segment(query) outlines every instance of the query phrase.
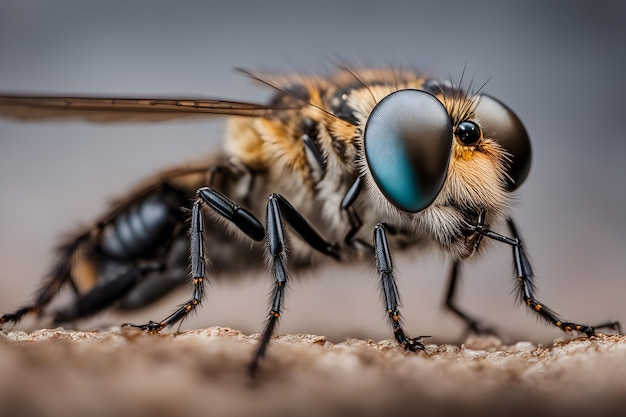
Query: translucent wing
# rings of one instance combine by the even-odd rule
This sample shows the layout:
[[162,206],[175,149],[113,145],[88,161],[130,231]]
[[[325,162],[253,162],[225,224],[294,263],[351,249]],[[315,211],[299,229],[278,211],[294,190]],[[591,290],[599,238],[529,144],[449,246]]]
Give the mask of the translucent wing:
[[110,98],[102,97],[96,98],[80,97],[40,96],[12,95],[0,95],[0,117],[7,117],[22,120],[61,119],[77,119],[100,123],[113,122],[128,122],[165,121],[174,119],[212,115],[228,115],[257,117],[270,115],[277,112],[303,107],[297,103],[288,107],[276,105],[265,105],[241,102],[209,99],[165,99],[143,98]]

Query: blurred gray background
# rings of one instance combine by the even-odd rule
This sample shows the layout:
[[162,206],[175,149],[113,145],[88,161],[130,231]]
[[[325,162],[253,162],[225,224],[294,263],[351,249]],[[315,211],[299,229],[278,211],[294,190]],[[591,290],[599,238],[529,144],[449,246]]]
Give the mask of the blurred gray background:
[[[624,117],[626,113],[625,6],[624,2],[505,2],[401,1],[219,2],[120,1],[92,2],[76,1],[0,1],[0,91],[83,95],[202,96],[262,101],[272,94],[232,71],[235,66],[264,71],[303,71],[317,73],[332,71],[334,61],[376,66],[413,65],[428,73],[458,79],[464,67],[479,83],[490,78],[485,90],[510,105],[523,120],[533,140],[534,158],[530,177],[518,193],[513,212],[524,235],[540,287],[540,299],[568,319],[591,322],[614,318],[626,323],[626,209]],[[111,197],[123,195],[130,186],[161,168],[210,153],[220,145],[223,125],[219,119],[147,125],[96,125],[80,122],[32,123],[0,120],[0,311],[9,311],[28,299],[53,259],[52,249],[63,234],[101,214]],[[280,332],[314,332],[338,341],[346,337],[390,338],[375,274],[369,265],[342,267],[330,265],[294,278]],[[497,245],[488,255],[466,267],[459,299],[461,305],[500,329],[506,337],[546,343],[562,334],[538,322],[525,308],[514,303],[510,248]],[[407,330],[412,334],[432,334],[440,341],[458,341],[463,329],[458,320],[440,309],[448,267],[438,255],[418,253],[396,259]],[[259,272],[231,284],[211,284],[204,307],[184,328],[219,324],[257,333],[267,313],[266,301],[271,282],[268,274]],[[190,295],[182,290],[148,310],[135,315],[103,314],[98,322],[109,324],[162,318]],[[80,325],[88,329],[96,325],[89,321]]]

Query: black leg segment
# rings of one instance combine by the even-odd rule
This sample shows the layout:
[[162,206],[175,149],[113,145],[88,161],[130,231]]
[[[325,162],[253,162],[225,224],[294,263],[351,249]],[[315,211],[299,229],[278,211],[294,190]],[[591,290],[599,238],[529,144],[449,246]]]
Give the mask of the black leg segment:
[[0,316],[0,330],[7,323],[17,324],[25,315],[32,313],[40,313],[59,292],[68,281],[72,265],[72,260],[78,250],[89,238],[89,233],[84,233],[67,244],[62,247],[59,259],[45,280],[43,285],[37,293],[32,303],[23,306],[11,313],[4,314]]
[[[339,259],[339,253],[336,245],[328,242],[319,235],[309,224],[304,218],[284,197],[279,194],[273,194],[269,196],[268,205],[268,210],[272,207],[272,214],[278,216],[282,216],[295,232],[308,244],[314,249],[328,256]],[[270,217],[268,212],[268,223]]]
[[495,334],[494,330],[484,325],[478,320],[468,314],[464,311],[457,307],[455,297],[459,279],[460,271],[460,261],[456,260],[453,264],[450,273],[448,284],[448,288],[445,301],[445,306],[452,312],[465,322],[469,331],[479,334]]
[[254,377],[268,345],[282,311],[286,285],[288,281],[288,275],[286,267],[287,257],[287,244],[283,222],[283,218],[301,238],[313,248],[326,255],[338,259],[339,255],[336,246],[324,240],[308,223],[302,216],[285,198],[278,194],[271,194],[266,207],[266,227],[267,231],[266,242],[272,276],[274,280],[274,286],[270,301],[269,315],[261,339],[254,356],[248,367],[249,375]]
[[269,255],[271,272],[275,283],[270,303],[269,317],[256,352],[249,366],[249,374],[254,375],[263,356],[281,313],[288,276],[286,267],[287,259],[287,246],[283,221],[284,219],[299,236],[313,248],[326,255],[338,259],[339,255],[337,246],[326,241],[316,232],[296,209],[283,197],[277,194],[270,195],[267,205],[266,216],[266,229],[253,214],[236,204],[218,191],[205,187],[197,191],[198,198],[193,205],[191,218],[190,241],[191,272],[194,289],[192,298],[181,306],[169,316],[159,322],[151,322],[141,325],[127,324],[123,326],[138,328],[150,332],[156,332],[180,322],[201,303],[204,295],[204,284],[206,269],[202,206],[205,204],[215,212],[231,222],[254,241],[265,240]]
[[108,307],[126,295],[131,289],[135,287],[142,277],[147,273],[156,269],[161,269],[161,265],[156,264],[148,266],[132,266],[125,272],[121,274],[114,279],[101,285],[97,285],[88,292],[80,297],[73,303],[55,312],[53,318],[55,324],[66,323],[93,315]]
[[380,276],[386,310],[392,326],[395,338],[401,346],[410,351],[414,351],[425,350],[422,339],[430,336],[422,336],[415,338],[411,338],[407,336],[402,327],[399,310],[400,301],[397,286],[393,274],[393,267],[385,230],[385,224],[379,223],[376,227],[374,233],[374,242],[377,270]]
[[363,187],[363,177],[358,177],[349,189],[343,199],[340,207],[347,215],[351,227],[344,238],[344,242],[348,245],[370,252],[373,252],[373,246],[370,244],[360,239],[355,239],[355,237],[363,225],[362,220],[353,206]]
[[198,197],[208,205],[213,210],[231,222],[252,239],[259,242],[263,240],[265,232],[261,223],[248,211],[239,206],[218,191],[206,187],[198,190]]
[[243,232],[255,241],[261,241],[264,237],[264,229],[260,222],[248,211],[237,205],[218,191],[206,187],[198,190],[198,198],[193,205],[191,218],[190,241],[191,273],[194,290],[192,298],[180,306],[169,316],[159,322],[151,321],[143,325],[125,324],[124,327],[133,327],[152,332],[157,332],[166,327],[172,326],[187,317],[202,301],[204,293],[205,261],[203,234],[204,222],[202,212],[202,204],[206,204],[217,213],[229,220]]
[[620,323],[616,321],[608,322],[593,326],[563,320],[552,310],[538,300],[535,294],[536,292],[531,265],[525,252],[520,235],[513,221],[509,218],[507,222],[510,231],[513,237],[507,237],[492,231],[485,227],[481,227],[477,232],[489,238],[508,244],[512,247],[514,264],[517,277],[519,298],[535,313],[542,319],[566,332],[575,331],[583,333],[589,336],[594,336],[596,328],[609,328],[621,333]]
[[270,265],[272,276],[274,279],[274,288],[271,295],[269,316],[260,341],[254,356],[248,367],[248,371],[251,376],[255,375],[260,361],[264,355],[278,320],[281,314],[285,288],[288,278],[285,266],[286,254],[286,241],[278,203],[276,196],[271,196],[268,202],[266,216],[267,233],[266,244],[270,260]]

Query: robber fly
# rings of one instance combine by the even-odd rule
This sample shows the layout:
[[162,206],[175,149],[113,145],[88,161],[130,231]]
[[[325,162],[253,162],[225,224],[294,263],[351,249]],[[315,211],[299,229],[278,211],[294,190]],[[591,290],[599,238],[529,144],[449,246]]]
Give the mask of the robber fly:
[[[206,114],[229,115],[224,148],[201,163],[167,170],[139,186],[97,220],[61,245],[58,258],[31,303],[0,317],[0,325],[17,322],[29,313],[46,314],[55,323],[67,323],[89,316],[109,307],[132,310],[148,305],[178,287],[192,283],[192,297],[161,321],[125,325],[153,333],[181,322],[202,303],[207,277],[267,265],[274,280],[267,321],[248,371],[254,374],[265,352],[283,309],[284,293],[291,273],[327,258],[341,262],[364,260],[375,263],[383,294],[384,307],[398,344],[410,351],[424,351],[422,337],[411,338],[403,329],[391,252],[433,246],[453,260],[445,305],[476,332],[488,330],[454,303],[460,263],[487,248],[490,242],[500,242],[512,248],[519,298],[542,319],[567,332],[576,331],[591,336],[602,326],[620,331],[617,321],[593,326],[565,321],[536,299],[532,270],[516,226],[507,213],[512,194],[526,180],[531,164],[531,143],[522,122],[505,104],[479,90],[474,92],[446,80],[423,76],[413,71],[353,69],[341,66],[331,77],[287,76],[264,79],[247,74],[277,90],[272,100],[266,105],[206,99],[134,99],[0,96],[0,114],[23,119],[75,116],[94,121],[171,119]],[[57,293],[68,285],[76,296],[69,305],[54,309],[46,308]],[[495,231],[504,226],[509,232]]]

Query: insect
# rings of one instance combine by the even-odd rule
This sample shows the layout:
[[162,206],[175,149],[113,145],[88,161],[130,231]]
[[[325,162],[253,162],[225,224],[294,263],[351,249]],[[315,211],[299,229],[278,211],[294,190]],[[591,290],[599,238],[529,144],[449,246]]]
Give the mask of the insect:
[[[300,75],[264,79],[247,74],[277,90],[272,100],[264,105],[218,100],[190,99],[123,99],[103,98],[0,96],[0,114],[21,119],[75,116],[96,121],[169,119],[201,115],[229,115],[224,148],[201,163],[182,166],[161,172],[113,205],[108,212],[60,246],[58,258],[32,302],[0,317],[0,325],[16,323],[29,313],[46,314],[55,323],[71,322],[97,313],[105,308],[136,309],[146,306],[181,285],[192,283],[192,297],[163,320],[124,325],[153,333],[181,322],[202,303],[207,278],[249,268],[262,268],[265,259],[274,281],[267,321],[248,371],[256,373],[283,310],[285,291],[290,275],[326,259],[342,262],[363,261],[374,263],[380,281],[386,313],[396,341],[408,351],[424,351],[423,337],[410,337],[403,328],[391,252],[433,246],[453,260],[445,304],[475,332],[490,330],[455,304],[455,293],[461,263],[498,241],[512,248],[519,297],[538,317],[567,332],[576,331],[592,336],[597,328],[620,329],[618,321],[591,326],[564,320],[536,298],[532,271],[517,227],[507,213],[511,196],[527,177],[531,162],[531,143],[523,124],[511,109],[492,96],[412,71],[340,68],[328,77]],[[55,309],[47,308],[54,296],[68,285],[76,295],[72,303]]]

